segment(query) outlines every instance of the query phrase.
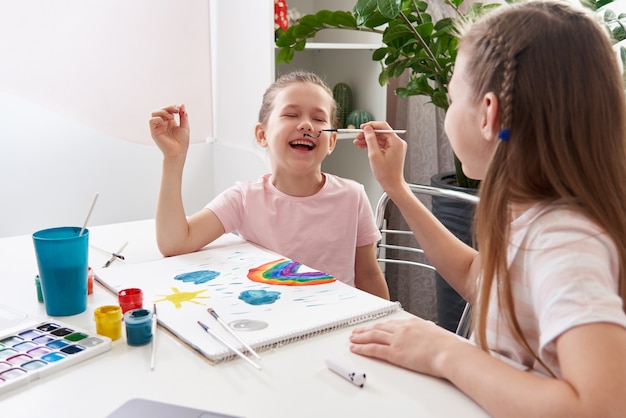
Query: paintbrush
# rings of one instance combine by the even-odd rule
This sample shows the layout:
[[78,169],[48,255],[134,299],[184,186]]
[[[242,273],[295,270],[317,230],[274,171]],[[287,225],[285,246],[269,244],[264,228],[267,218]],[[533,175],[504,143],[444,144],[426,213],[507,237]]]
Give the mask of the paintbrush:
[[154,370],[156,354],[156,334],[158,321],[157,316],[156,304],[153,304],[152,326],[152,330],[151,353],[151,359],[150,366],[151,370]]
[[221,318],[213,308],[208,308],[207,310],[216,320],[219,324],[235,338],[254,356],[258,359],[261,357],[241,338],[230,328],[226,322],[221,319]]
[[[348,133],[359,133],[364,132],[363,129],[322,129],[322,131],[327,132]],[[374,129],[375,134],[376,133],[406,133],[406,130],[396,130],[392,129],[388,130],[378,129]]]
[[253,361],[247,357],[239,350],[224,339],[218,334],[211,329],[205,324],[200,321],[196,322],[209,334],[214,338],[226,346],[231,350],[237,355],[243,359],[251,365],[261,371],[261,367]]
[[103,267],[104,268],[108,267],[117,259],[125,260],[125,257],[121,255],[121,253],[125,248],[128,244],[128,241],[123,244],[123,246],[115,253],[111,253],[111,258],[107,261]]
[[86,218],[82,227],[80,231],[79,236],[82,236],[86,228],[88,222],[99,196],[99,195],[98,191],[95,195],[92,203]]

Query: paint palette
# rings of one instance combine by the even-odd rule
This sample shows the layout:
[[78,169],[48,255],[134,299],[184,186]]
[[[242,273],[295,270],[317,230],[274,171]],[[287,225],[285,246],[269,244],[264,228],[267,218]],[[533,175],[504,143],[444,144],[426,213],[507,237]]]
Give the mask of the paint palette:
[[82,330],[59,322],[44,321],[0,337],[0,394],[16,388],[60,370],[93,357],[110,349],[111,341],[108,337],[97,335],[92,336]]

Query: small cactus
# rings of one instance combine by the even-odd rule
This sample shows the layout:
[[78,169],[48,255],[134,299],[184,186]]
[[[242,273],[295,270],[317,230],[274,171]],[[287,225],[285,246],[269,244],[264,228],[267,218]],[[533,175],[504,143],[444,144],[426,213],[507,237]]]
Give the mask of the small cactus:
[[346,119],[346,123],[348,128],[359,128],[362,123],[368,122],[374,119],[372,115],[368,112],[364,110],[355,110],[350,113]]
[[346,127],[346,120],[348,116],[352,111],[352,90],[347,84],[343,83],[339,83],[333,87],[333,96],[337,104],[337,115],[339,122],[338,128],[342,128]]

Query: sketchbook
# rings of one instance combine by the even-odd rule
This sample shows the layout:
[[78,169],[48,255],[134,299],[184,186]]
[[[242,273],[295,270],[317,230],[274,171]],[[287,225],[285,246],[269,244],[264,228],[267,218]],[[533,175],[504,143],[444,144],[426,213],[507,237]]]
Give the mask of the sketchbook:
[[241,351],[246,352],[246,348],[226,331],[206,309],[212,308],[229,327],[257,352],[273,348],[335,329],[371,320],[401,310],[400,304],[382,299],[345,284],[328,275],[247,242],[233,234],[226,234],[198,252],[141,263],[112,266],[94,271],[97,280],[116,295],[118,291],[127,288],[141,288],[144,294],[143,307],[149,310],[156,305],[159,324],[175,336],[212,362],[218,362],[234,358],[235,354],[227,347],[207,333],[198,323],[199,320]]

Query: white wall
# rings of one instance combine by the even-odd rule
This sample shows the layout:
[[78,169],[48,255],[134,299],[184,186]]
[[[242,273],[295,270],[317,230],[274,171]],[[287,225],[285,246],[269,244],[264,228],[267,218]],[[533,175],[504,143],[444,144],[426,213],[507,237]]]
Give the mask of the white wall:
[[269,171],[269,165],[266,160],[265,151],[255,144],[253,130],[258,118],[258,113],[264,92],[274,80],[273,2],[269,0],[210,0],[211,15],[212,57],[214,80],[214,129],[215,135],[213,172],[215,193],[219,193],[237,181],[255,180],[262,174]]
[[[0,237],[27,234],[43,228],[66,225],[82,226],[96,193],[100,194],[88,224],[95,225],[149,218],[153,217],[160,178],[161,154],[157,147],[134,143],[111,137],[50,110],[19,98],[0,93],[0,185]],[[198,210],[212,194],[211,149],[209,144],[195,144],[191,146],[184,176],[184,199],[187,210]]]
[[151,111],[172,103],[185,103],[190,113],[195,116],[191,142],[203,142],[212,132],[210,37],[208,0],[184,0],[184,8],[179,0],[54,0],[24,0],[17,2],[4,2],[0,19],[0,50],[3,56],[0,71],[0,91],[15,95],[48,108],[114,137],[140,143],[153,144],[146,129],[146,120]]
[[[154,104],[131,108],[140,115],[124,121],[114,117],[120,105],[144,96],[137,93],[121,93],[114,96],[117,100],[106,101],[103,113],[113,126],[106,132],[67,111],[29,96],[20,95],[13,90],[13,81],[0,71],[0,193],[0,237],[27,234],[42,228],[64,225],[82,225],[96,192],[101,193],[89,224],[93,225],[153,218],[160,179],[161,155],[149,138],[147,121],[151,111],[169,103],[187,103],[192,125],[192,141],[183,181],[183,198],[187,213],[192,213],[204,206],[215,194],[239,180],[255,179],[268,170],[263,151],[254,146],[252,134],[263,92],[273,79],[272,29],[273,9],[269,1],[247,0],[235,2],[228,0],[132,0],[134,14],[139,3],[151,9],[142,16],[139,12],[134,22],[128,20],[128,15],[110,27],[114,30],[122,21],[125,30],[132,28],[145,40],[146,25],[152,25],[159,13],[172,16],[172,6],[195,15],[187,20],[177,15],[178,23],[159,27],[159,34],[141,43],[145,48],[168,43],[167,52],[175,48],[184,54],[196,54],[187,50],[193,43],[194,36],[204,37],[210,30],[213,56],[213,144],[208,143],[204,120],[212,116],[189,106],[190,101],[205,101],[208,95],[202,80],[193,97],[173,95]],[[5,25],[18,16],[28,22],[41,20],[50,31],[64,26],[50,17],[51,12],[76,13],[97,13],[105,3],[123,12],[129,7],[115,0],[106,3],[87,0],[25,0],[4,5],[0,21],[8,33],[0,32],[0,50],[23,53],[19,60],[8,60],[3,54],[3,67],[31,63],[22,68],[39,82],[37,74],[53,83],[63,79],[65,84],[55,85],[55,96],[63,96],[64,86],[73,87],[71,78],[54,76],[54,71],[63,71],[66,60],[59,65],[49,65],[55,54],[49,52],[33,70],[32,39],[45,39],[48,33],[28,33],[30,45],[20,44],[20,25]],[[127,81],[133,85],[144,77],[162,69],[171,82],[201,75],[188,70],[199,63],[181,65],[179,70],[152,66]],[[131,142],[120,138],[117,132],[128,132],[130,123],[139,122],[139,141]],[[190,29],[189,21],[198,22],[199,14],[207,26]],[[81,84],[82,89],[101,88],[96,80]],[[153,83],[154,91],[165,91],[164,83]],[[210,5],[211,16],[197,12]],[[97,56],[99,48],[94,47],[92,53]],[[80,108],[80,102],[68,101]],[[71,35],[80,38],[80,31]]]

